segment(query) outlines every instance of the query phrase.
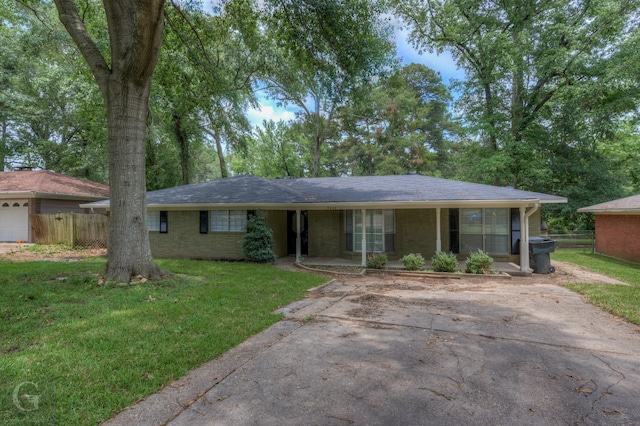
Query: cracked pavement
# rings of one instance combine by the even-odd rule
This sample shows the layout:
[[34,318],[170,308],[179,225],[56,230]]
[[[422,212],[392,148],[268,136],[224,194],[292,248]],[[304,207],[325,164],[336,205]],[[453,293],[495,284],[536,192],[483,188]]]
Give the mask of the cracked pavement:
[[339,278],[311,292],[308,298],[289,306],[282,321],[115,417],[111,424],[228,425],[278,425],[287,424],[352,425],[464,424],[519,425],[640,425],[640,329],[582,301],[581,297],[557,284],[577,280],[559,266],[559,274],[507,279],[479,278],[423,278],[382,275]]

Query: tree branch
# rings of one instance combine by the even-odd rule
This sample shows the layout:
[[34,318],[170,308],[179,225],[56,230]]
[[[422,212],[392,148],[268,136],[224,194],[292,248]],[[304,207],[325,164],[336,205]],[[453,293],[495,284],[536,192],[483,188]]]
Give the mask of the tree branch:
[[60,20],[78,47],[89,67],[101,90],[104,94],[106,81],[111,72],[110,68],[96,45],[89,35],[84,24],[80,18],[76,8],[71,0],[54,0],[57,8]]

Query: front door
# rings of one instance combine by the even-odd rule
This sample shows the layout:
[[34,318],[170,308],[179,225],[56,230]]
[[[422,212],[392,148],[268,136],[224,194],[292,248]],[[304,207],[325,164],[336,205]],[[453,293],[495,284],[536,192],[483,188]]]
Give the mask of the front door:
[[[297,234],[296,226],[297,222],[296,217],[296,211],[287,211],[287,251],[289,255],[296,255],[296,240]],[[300,222],[301,228],[300,232],[301,236],[301,255],[308,255],[308,211],[301,211],[301,218]]]

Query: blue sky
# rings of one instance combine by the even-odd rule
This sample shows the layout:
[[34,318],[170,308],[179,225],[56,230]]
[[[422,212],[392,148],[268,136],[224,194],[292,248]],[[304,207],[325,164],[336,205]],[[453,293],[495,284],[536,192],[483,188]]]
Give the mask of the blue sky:
[[[457,67],[450,53],[446,52],[439,54],[427,52],[421,54],[411,45],[407,41],[408,35],[407,31],[397,27],[394,36],[396,43],[398,57],[402,64],[418,63],[423,64],[439,72],[442,77],[443,82],[448,85],[451,79],[462,80],[465,78],[464,72]],[[275,121],[288,120],[294,118],[295,107],[282,108],[277,106],[275,102],[263,97],[260,101],[261,109],[249,109],[248,116],[252,125],[261,125],[263,120],[267,120],[271,119]]]

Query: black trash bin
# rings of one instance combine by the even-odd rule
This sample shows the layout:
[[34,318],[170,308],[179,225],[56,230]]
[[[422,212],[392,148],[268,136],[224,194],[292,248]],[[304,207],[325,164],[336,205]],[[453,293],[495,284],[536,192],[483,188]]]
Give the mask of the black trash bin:
[[555,272],[555,268],[551,266],[549,253],[555,251],[555,241],[553,240],[542,237],[529,237],[529,246],[530,264],[535,273],[546,274]]

